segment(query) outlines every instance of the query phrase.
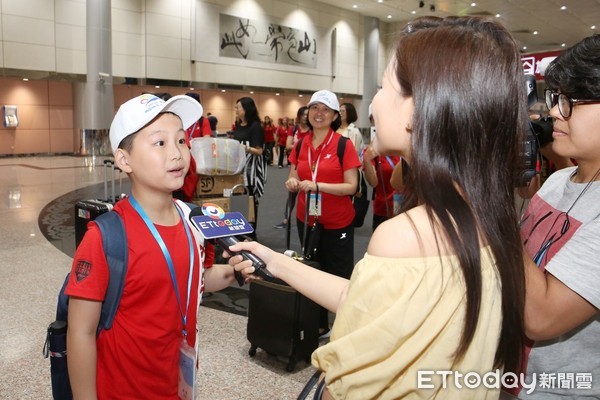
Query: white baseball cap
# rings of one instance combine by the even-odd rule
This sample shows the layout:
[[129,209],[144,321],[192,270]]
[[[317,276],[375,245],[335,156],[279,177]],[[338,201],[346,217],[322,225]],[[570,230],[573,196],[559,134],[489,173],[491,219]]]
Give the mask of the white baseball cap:
[[333,110],[339,112],[339,102],[336,95],[330,91],[326,90],[319,90],[313,94],[307,106],[309,107],[316,103],[321,103]]
[[129,100],[120,106],[111,124],[109,136],[113,154],[123,139],[132,134],[137,132],[149,123],[160,113],[169,112],[173,113],[179,117],[182,121],[184,130],[199,120],[203,112],[202,106],[193,98],[185,95],[180,95],[174,96],[166,101],[158,97],[151,94],[144,94]]

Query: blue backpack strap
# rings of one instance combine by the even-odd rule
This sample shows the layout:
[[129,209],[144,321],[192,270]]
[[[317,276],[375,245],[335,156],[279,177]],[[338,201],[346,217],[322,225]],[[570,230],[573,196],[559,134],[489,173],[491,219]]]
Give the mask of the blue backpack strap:
[[103,241],[103,246],[106,257],[109,270],[109,282],[104,301],[102,306],[100,319],[98,328],[98,332],[103,329],[110,329],[117,311],[124,286],[127,271],[128,251],[126,236],[123,220],[117,212],[112,211],[101,215],[94,220],[100,229]]

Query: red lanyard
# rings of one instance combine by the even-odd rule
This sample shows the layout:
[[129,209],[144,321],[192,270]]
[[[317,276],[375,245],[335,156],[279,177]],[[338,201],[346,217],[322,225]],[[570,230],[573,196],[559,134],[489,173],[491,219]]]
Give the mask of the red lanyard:
[[[332,139],[333,135],[333,130],[329,129],[331,130],[327,133],[329,137],[318,147],[318,155],[314,164],[313,165],[312,158],[312,147],[310,143],[308,149],[308,161],[311,172],[313,182],[316,182],[317,173],[320,160],[323,149],[327,147]],[[314,131],[313,134],[314,136]]]

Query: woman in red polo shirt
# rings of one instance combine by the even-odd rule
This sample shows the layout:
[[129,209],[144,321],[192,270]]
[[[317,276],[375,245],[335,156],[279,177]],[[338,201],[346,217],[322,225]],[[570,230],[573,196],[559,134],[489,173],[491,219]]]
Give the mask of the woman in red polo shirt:
[[[338,143],[342,136],[335,132],[341,124],[338,99],[331,91],[321,90],[314,93],[309,103],[308,121],[312,131],[295,145],[300,147],[298,152],[294,149],[290,152],[289,160],[292,165],[288,179],[285,184],[289,192],[298,192],[297,221],[298,232],[302,239],[305,223],[312,227],[316,218],[324,227],[320,235],[316,260],[320,261],[324,271],[346,278],[350,277],[354,264],[354,208],[350,198],[357,190],[357,169],[361,164],[351,140],[346,141],[342,161],[338,157]],[[309,192],[313,194],[318,192],[320,199],[315,200],[319,204],[320,216],[309,216],[309,220],[305,221],[306,200]],[[329,331],[328,314],[326,308],[321,308],[320,333],[324,334]]]

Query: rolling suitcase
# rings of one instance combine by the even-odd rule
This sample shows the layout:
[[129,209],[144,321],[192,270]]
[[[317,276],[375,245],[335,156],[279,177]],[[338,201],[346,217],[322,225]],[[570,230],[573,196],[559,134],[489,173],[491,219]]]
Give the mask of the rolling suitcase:
[[[88,222],[93,220],[100,215],[112,210],[114,203],[118,200],[115,196],[115,168],[113,160],[105,160],[104,163],[105,168],[104,187],[104,199],[94,199],[78,201],[75,205],[75,246],[78,247],[87,229]],[[111,178],[112,196],[108,196],[108,192],[109,170],[111,170]]]
[[[256,353],[256,349],[260,348],[270,354],[287,358],[286,370],[292,373],[298,361],[303,360],[310,364],[311,353],[320,345],[318,336],[320,308],[317,304],[310,300],[282,281],[269,282],[261,280],[254,280],[250,283],[247,328],[247,338],[251,345],[249,354],[252,358]],[[289,232],[291,209],[288,204],[288,215],[287,248],[289,248]],[[311,266],[318,267],[317,263],[311,262]]]

